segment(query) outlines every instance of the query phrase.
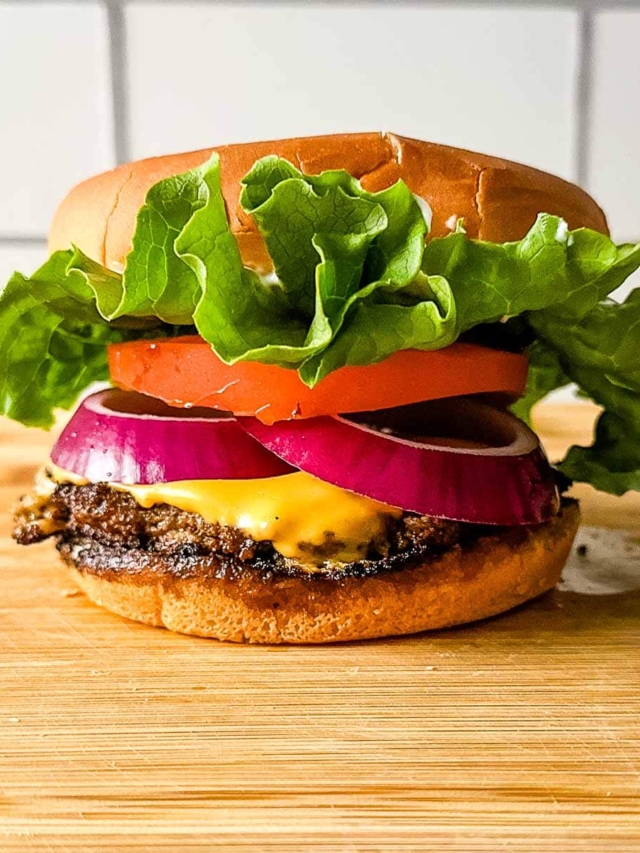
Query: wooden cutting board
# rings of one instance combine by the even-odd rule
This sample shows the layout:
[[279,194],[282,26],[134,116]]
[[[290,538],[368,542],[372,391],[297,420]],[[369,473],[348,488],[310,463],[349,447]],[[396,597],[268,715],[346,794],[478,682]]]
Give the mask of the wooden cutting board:
[[[640,591],[640,512],[639,496],[612,499],[581,489],[586,524],[619,529],[587,533],[587,554],[573,557],[568,590],[556,591],[516,611],[474,626],[408,638],[328,647],[242,647],[180,636],[125,621],[96,608],[73,589],[49,543],[21,550],[7,539],[10,525],[4,508],[27,488],[36,465],[44,460],[49,437],[4,423],[0,427],[0,851],[9,851],[332,851],[595,851],[640,850]],[[538,423],[553,457],[567,442],[589,433],[590,408],[550,406],[541,412]]]

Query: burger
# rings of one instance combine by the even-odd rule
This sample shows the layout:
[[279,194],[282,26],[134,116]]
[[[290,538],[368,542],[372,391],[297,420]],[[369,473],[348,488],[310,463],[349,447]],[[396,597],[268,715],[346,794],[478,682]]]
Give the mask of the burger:
[[[30,277],[15,272],[0,296],[0,412],[27,425],[49,428],[58,410],[79,404],[55,443],[49,460],[16,510],[14,538],[25,546],[53,536],[61,557],[88,598],[119,615],[188,634],[255,643],[317,643],[413,633],[483,619],[537,596],[556,585],[579,523],[578,505],[564,494],[573,479],[616,494],[640,487],[640,291],[620,303],[608,298],[640,264],[640,245],[612,243],[602,211],[584,191],[562,179],[504,160],[386,133],[360,133],[226,146],[128,163],[83,182],[60,203],[50,230],[50,259]],[[573,383],[602,408],[592,445],[575,448],[553,469],[528,423],[531,407],[553,390]]]

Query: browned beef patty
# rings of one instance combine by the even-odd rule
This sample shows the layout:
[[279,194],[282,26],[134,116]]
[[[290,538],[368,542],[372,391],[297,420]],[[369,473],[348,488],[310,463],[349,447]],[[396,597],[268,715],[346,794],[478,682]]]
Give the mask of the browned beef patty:
[[[188,572],[189,566],[209,560],[213,571],[226,573],[235,569],[252,567],[262,572],[291,574],[301,570],[300,564],[279,554],[270,542],[256,542],[239,529],[210,523],[199,515],[164,504],[143,509],[130,494],[103,484],[76,485],[60,484],[47,496],[27,495],[16,510],[14,537],[20,544],[32,544],[54,535],[67,559],[80,548],[84,553],[84,559],[96,567],[101,563],[112,571],[138,565],[174,566],[176,573]],[[398,567],[412,558],[442,551],[470,538],[475,538],[485,531],[481,527],[406,513],[398,519],[390,517],[384,537],[368,543],[365,560],[340,565],[338,570],[362,575]],[[325,545],[320,548],[308,545],[311,563],[323,563],[325,573],[336,573],[338,566],[331,558],[338,545],[328,531]]]

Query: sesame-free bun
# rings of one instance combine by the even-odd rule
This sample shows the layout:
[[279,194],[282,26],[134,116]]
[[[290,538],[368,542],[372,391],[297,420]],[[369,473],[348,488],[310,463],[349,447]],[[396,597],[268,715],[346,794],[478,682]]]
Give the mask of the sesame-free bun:
[[608,234],[605,216],[595,202],[579,187],[541,171],[509,161],[448,146],[405,138],[391,133],[368,132],[228,145],[191,152],[151,158],[120,166],[78,184],[60,204],[50,230],[49,250],[66,249],[73,243],[91,257],[114,270],[121,271],[132,240],[137,214],[149,189],[160,180],[185,172],[205,162],[215,149],[221,157],[223,190],[232,229],[238,240],[245,264],[260,270],[270,269],[271,263],[253,221],[239,206],[240,181],[257,159],[272,154],[282,156],[310,175],[340,167],[361,180],[366,189],[377,192],[402,178],[414,193],[427,201],[433,210],[432,236],[445,235],[453,218],[463,217],[469,237],[499,242],[522,239],[540,211],[565,217],[571,229],[585,226]]
[[178,632],[229,641],[271,644],[285,643],[298,644],[356,640],[413,633],[475,621],[503,612],[552,588],[558,581],[579,524],[578,504],[567,500],[558,516],[539,526],[507,529],[481,538],[471,545],[454,547],[441,554],[394,571],[383,571],[364,576],[340,577],[268,575],[248,568],[231,574],[221,573],[219,563],[196,562],[189,572],[177,571],[160,555],[118,553],[96,542],[66,541],[58,547],[76,582],[92,601],[119,615],[154,626],[163,626]]

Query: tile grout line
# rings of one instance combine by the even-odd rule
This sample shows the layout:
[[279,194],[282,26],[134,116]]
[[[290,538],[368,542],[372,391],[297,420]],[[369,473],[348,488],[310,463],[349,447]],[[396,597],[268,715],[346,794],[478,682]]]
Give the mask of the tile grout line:
[[5,247],[34,247],[39,248],[47,245],[47,236],[37,236],[14,234],[0,234],[0,248]]
[[[568,9],[592,10],[596,8],[601,11],[616,9],[640,9],[640,0],[394,0],[395,4],[401,6],[426,7],[440,7],[444,6],[484,8],[534,8],[551,10]],[[283,6],[304,5],[305,0],[237,0],[135,0],[139,5],[150,6],[161,6],[179,2],[186,6],[210,5],[231,6]],[[391,0],[352,0],[350,5],[363,7],[389,4]],[[100,0],[108,7],[113,7],[122,11],[132,0]],[[317,5],[339,7],[345,5],[343,0],[313,0]],[[61,0],[19,0],[25,4],[58,4]],[[87,4],[87,0],[66,0],[75,5]],[[10,3],[15,4],[17,0],[0,0],[0,7]]]
[[113,131],[113,144],[116,164],[126,163],[131,159],[129,153],[129,105],[127,85],[126,25],[123,5],[115,0],[104,0],[108,22],[109,57]]
[[591,127],[594,73],[594,36],[595,12],[592,6],[590,4],[583,6],[578,5],[579,16],[578,52],[576,74],[574,137],[575,178],[578,184],[586,188],[589,178],[591,146]]

